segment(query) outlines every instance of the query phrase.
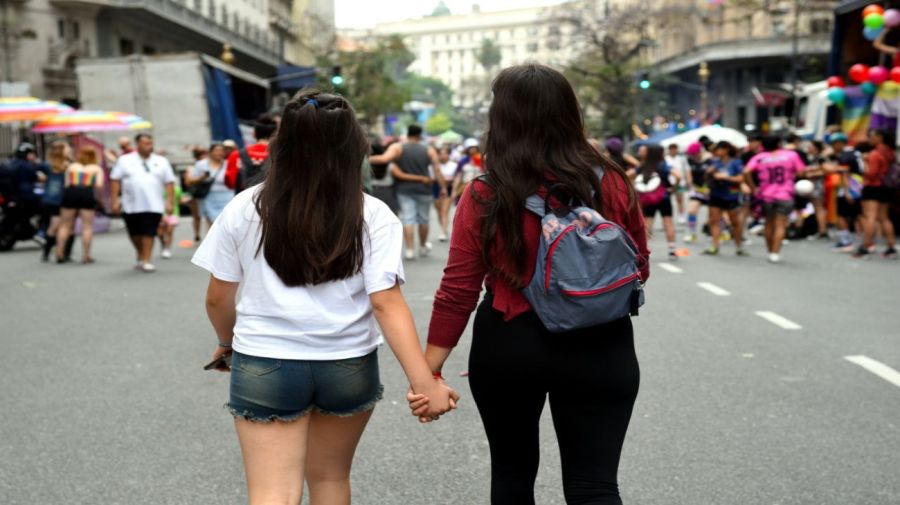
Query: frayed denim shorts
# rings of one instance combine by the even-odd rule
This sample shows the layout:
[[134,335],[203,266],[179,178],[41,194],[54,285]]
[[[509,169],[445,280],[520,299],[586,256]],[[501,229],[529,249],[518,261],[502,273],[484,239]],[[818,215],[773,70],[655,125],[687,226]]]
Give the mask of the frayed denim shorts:
[[380,382],[377,350],[367,355],[356,358],[325,361],[289,360],[258,357],[234,352],[231,365],[230,398],[227,406],[233,416],[259,422],[292,421],[309,413],[314,409],[325,415],[348,416],[371,410],[382,397],[383,387]]

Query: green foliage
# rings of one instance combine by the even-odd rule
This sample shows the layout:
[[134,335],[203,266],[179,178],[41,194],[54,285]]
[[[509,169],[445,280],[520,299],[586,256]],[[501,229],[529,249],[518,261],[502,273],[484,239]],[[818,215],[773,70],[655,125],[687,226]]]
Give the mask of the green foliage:
[[483,39],[482,44],[477,54],[477,58],[479,62],[486,71],[490,72],[492,68],[499,66],[502,60],[502,54],[500,48],[496,46],[491,39]]
[[447,114],[441,113],[437,113],[426,121],[424,128],[429,135],[439,135],[449,130],[453,127],[453,123],[451,119]]
[[430,102],[435,104],[435,107],[438,112],[451,113],[453,108],[452,102],[453,96],[453,91],[441,80],[409,73],[403,83],[409,89],[412,99],[424,102]]

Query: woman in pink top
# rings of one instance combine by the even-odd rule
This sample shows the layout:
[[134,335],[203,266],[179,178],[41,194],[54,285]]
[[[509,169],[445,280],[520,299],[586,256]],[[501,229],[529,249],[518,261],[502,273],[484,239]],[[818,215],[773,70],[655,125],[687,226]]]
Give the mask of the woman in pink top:
[[805,165],[796,152],[788,149],[781,149],[779,137],[767,136],[762,141],[764,151],[751,158],[744,171],[750,185],[754,185],[752,174],[756,174],[759,182],[757,196],[764,204],[766,216],[765,234],[769,261],[776,264],[780,261],[780,251],[787,227],[787,218],[793,210],[795,192],[794,185],[797,174],[805,170]]

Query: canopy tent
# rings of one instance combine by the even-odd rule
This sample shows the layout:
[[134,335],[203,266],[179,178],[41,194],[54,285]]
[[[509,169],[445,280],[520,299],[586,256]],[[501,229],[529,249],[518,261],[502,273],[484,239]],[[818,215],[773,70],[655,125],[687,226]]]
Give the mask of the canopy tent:
[[0,98],[0,123],[18,122],[27,121],[37,121],[52,117],[63,112],[72,111],[72,107],[53,101],[46,101],[31,97],[9,97],[7,98]]
[[74,133],[112,131],[143,130],[152,128],[152,123],[136,115],[118,112],[76,110],[62,113],[38,123],[31,130],[35,133]]
[[666,141],[677,135],[677,132],[667,131],[663,131],[657,132],[652,135],[648,136],[647,138],[638,140],[631,143],[631,147],[638,147],[647,145],[662,144],[663,141]]
[[444,143],[460,143],[463,139],[462,135],[452,130],[448,130],[437,137]]
[[666,144],[674,144],[678,145],[680,151],[684,151],[688,145],[698,141],[700,137],[705,136],[714,142],[727,141],[739,148],[747,147],[748,143],[748,139],[744,134],[731,128],[723,127],[716,125],[708,125],[671,137],[666,140]]

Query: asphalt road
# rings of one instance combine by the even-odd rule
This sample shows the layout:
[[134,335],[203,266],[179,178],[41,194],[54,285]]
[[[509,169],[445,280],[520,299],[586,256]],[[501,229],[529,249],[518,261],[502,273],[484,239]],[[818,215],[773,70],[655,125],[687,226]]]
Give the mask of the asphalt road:
[[[758,238],[748,259],[735,257],[727,244],[720,258],[699,257],[700,244],[670,272],[654,261],[646,308],[635,322],[642,384],[622,458],[619,486],[625,503],[655,505],[826,505],[895,505],[900,503],[900,386],[891,382],[890,370],[879,375],[845,357],[864,356],[900,371],[900,263],[880,260],[859,261],[828,251],[825,243],[803,241],[786,246],[783,265],[767,264]],[[0,504],[196,504],[245,502],[242,466],[231,419],[222,406],[227,398],[227,376],[200,370],[213,349],[214,337],[202,307],[207,275],[187,262],[192,250],[177,247],[174,260],[159,261],[157,274],[132,272],[132,254],[124,233],[117,231],[96,238],[96,265],[40,265],[36,248],[25,243],[0,259]],[[404,402],[405,382],[397,362],[386,348],[382,350],[382,378],[387,390],[360,445],[354,470],[354,504],[488,504],[489,453],[465,378],[457,376],[465,369],[470,338],[466,335],[448,363],[445,374],[465,397],[457,411],[435,424],[422,426],[409,416]],[[437,244],[434,256],[408,264],[405,292],[423,334],[446,255],[446,244]],[[559,461],[548,413],[542,431],[542,466],[536,486],[538,504],[562,504]],[[781,326],[756,314],[763,311],[775,312]],[[188,238],[187,222],[179,229],[179,238]],[[654,249],[665,251],[658,232]]]

